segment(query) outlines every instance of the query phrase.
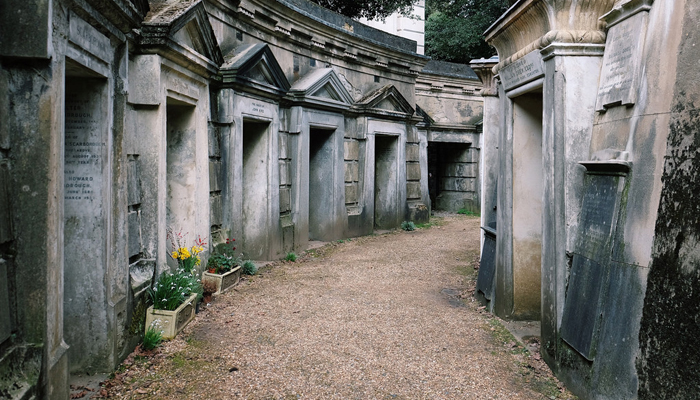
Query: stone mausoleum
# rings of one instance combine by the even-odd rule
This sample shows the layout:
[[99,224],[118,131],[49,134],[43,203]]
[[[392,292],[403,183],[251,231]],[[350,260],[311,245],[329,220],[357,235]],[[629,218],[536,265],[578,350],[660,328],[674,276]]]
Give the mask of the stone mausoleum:
[[560,379],[581,399],[695,399],[700,392],[700,355],[696,344],[700,329],[700,271],[698,238],[700,163],[698,159],[700,86],[700,3],[686,0],[518,0],[484,35],[498,51],[498,59],[473,60],[472,65],[484,82],[482,221],[485,237],[477,288],[481,298],[492,312],[505,319],[541,321],[542,356]]
[[271,260],[304,250],[310,240],[330,241],[396,227],[403,221],[427,222],[432,207],[478,209],[482,195],[479,181],[482,113],[481,84],[469,67],[433,62],[416,52],[416,42],[376,30],[302,0],[7,0],[0,2],[0,397],[66,399],[70,373],[111,371],[141,341],[148,289],[159,274],[173,268],[168,231],[186,233],[189,246],[199,235],[212,247],[233,237],[247,260]]

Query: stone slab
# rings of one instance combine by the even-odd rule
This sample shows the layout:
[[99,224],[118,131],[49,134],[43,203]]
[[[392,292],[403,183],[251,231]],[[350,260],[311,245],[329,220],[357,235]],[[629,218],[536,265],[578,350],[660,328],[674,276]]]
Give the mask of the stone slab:
[[345,202],[346,204],[351,203],[355,203],[358,201],[357,196],[357,185],[358,184],[355,183],[351,184],[346,184],[345,187]]
[[208,128],[208,149],[209,157],[214,157],[216,158],[221,156],[220,145],[220,128],[209,123]]
[[13,239],[12,228],[12,222],[11,217],[9,185],[10,185],[9,178],[9,173],[4,164],[0,164],[0,243],[5,243]]
[[282,186],[291,184],[290,167],[290,162],[286,160],[280,160],[279,163],[279,184]]
[[141,55],[130,57],[129,74],[129,83],[128,102],[132,104],[149,105],[160,105],[162,96],[161,85],[161,61],[158,55]]
[[420,145],[416,144],[407,144],[406,147],[406,161],[409,162],[419,162],[420,160]]
[[356,140],[344,140],[344,160],[359,160],[359,142]]
[[414,181],[416,181],[420,180],[421,176],[420,168],[420,164],[415,162],[409,162],[406,166],[406,179],[410,181],[416,180]]
[[610,27],[608,31],[596,104],[596,110],[601,111],[610,106],[619,105],[629,106],[636,102],[637,90],[639,83],[641,59],[645,41],[648,17],[648,12],[639,12]]
[[445,177],[440,180],[440,190],[449,191],[465,192],[470,191],[475,191],[475,184],[476,186],[475,178],[463,178],[449,177]]
[[406,192],[407,198],[407,199],[412,200],[420,199],[421,197],[421,193],[420,182],[413,181],[409,181],[406,185],[407,193]]
[[217,194],[217,195],[210,196],[210,226],[218,225],[222,225],[222,214],[223,210],[222,205],[222,199],[221,195]]
[[505,89],[507,91],[544,76],[544,66],[541,54],[537,51],[533,51],[512,63],[504,67],[499,71],[499,75]]
[[52,56],[52,14],[53,8],[50,3],[42,0],[3,0],[0,4],[0,55],[9,57],[48,58]]
[[359,164],[356,162],[345,162],[344,181],[347,183],[357,182],[359,179]]
[[279,158],[282,159],[289,159],[290,157],[288,151],[289,135],[285,133],[280,132],[278,138],[279,136]]
[[127,189],[128,205],[135,205],[141,203],[141,196],[140,173],[139,163],[138,159],[129,159],[127,165]]
[[279,209],[280,213],[282,213],[287,212],[291,210],[291,192],[290,188],[280,188],[280,204]]
[[0,344],[10,336],[12,330],[9,310],[10,310],[9,294],[7,268],[7,263],[4,259],[0,258],[0,310],[3,310],[0,313]]
[[474,178],[478,176],[478,165],[475,163],[451,163],[446,165],[443,176],[452,177],[469,177]]
[[483,294],[488,301],[492,299],[495,270],[496,242],[496,231],[489,228],[481,228],[485,231],[482,253],[477,280],[476,289]]
[[136,255],[141,252],[141,238],[140,219],[140,215],[138,211],[133,211],[128,214],[128,256],[131,257]]
[[209,187],[210,192],[221,191],[222,189],[223,181],[222,168],[222,164],[220,161],[210,160],[209,163],[209,181],[210,189]]
[[605,304],[609,273],[610,252],[624,180],[619,173],[594,173],[588,172],[586,177],[581,211],[574,251],[572,265],[563,313],[561,329],[561,338],[588,360],[592,360],[596,357],[602,310]]

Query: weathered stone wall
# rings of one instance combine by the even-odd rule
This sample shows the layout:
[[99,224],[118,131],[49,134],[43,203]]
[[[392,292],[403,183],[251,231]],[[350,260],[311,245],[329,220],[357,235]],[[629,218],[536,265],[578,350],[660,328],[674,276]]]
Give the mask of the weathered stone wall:
[[[697,27],[700,22],[700,8],[696,2],[680,1],[667,10],[675,17],[669,23],[673,31],[682,29],[678,46],[674,46],[668,60],[659,57],[659,65],[676,64],[676,73],[665,71],[675,84],[659,85],[674,98],[669,99],[670,113],[661,123],[667,122],[669,127],[665,151],[655,154],[663,162],[658,213],[656,220],[639,336],[640,351],[637,355],[636,365],[639,376],[639,388],[638,395],[640,399],[661,399],[691,397],[700,392],[700,355],[694,340],[700,333],[697,321],[700,310],[700,304],[697,300],[697,290],[700,286],[696,253],[698,246],[698,203],[700,167],[699,151],[700,111],[698,100],[700,93],[700,77],[697,64],[700,54],[697,44],[700,37]],[[657,135],[668,128],[658,125]]]

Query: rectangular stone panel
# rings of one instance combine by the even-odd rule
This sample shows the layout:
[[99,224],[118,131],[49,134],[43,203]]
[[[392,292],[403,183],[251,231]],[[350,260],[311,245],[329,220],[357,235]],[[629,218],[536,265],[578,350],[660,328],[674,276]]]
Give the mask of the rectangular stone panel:
[[572,267],[563,312],[561,332],[562,338],[585,358],[591,360],[595,359],[602,315],[606,302],[606,296],[609,274],[610,252],[624,180],[620,174],[612,173],[590,173],[586,175],[580,218],[574,250]]
[[359,142],[356,140],[344,140],[344,160],[359,160]]
[[288,159],[290,158],[288,150],[289,136],[287,133],[280,132],[278,138],[279,136],[279,158],[282,159]]
[[420,199],[421,197],[420,182],[412,181],[408,182],[407,183],[407,199]]
[[142,203],[141,202],[140,170],[138,159],[133,158],[128,160],[127,165],[127,191],[128,205],[134,205]]
[[209,123],[208,130],[208,147],[209,157],[217,157],[217,158],[221,156],[220,147],[220,128]]
[[406,161],[409,162],[419,162],[420,160],[420,146],[416,144],[407,144],[406,147]]
[[10,337],[12,329],[11,323],[10,312],[9,292],[8,283],[7,264],[4,259],[0,258],[0,310],[3,310],[0,313],[0,344]]
[[221,161],[209,160],[209,184],[210,186],[209,191],[212,192],[217,191],[221,191],[223,186],[222,165]]
[[444,176],[451,177],[468,177],[473,178],[478,176],[476,163],[452,163],[445,165]]
[[223,208],[221,195],[218,194],[210,196],[210,226],[218,225],[222,225],[222,216]]
[[420,167],[420,163],[410,162],[406,164],[406,179],[410,181],[413,180],[420,180],[421,176]]
[[648,16],[648,12],[639,12],[611,26],[608,30],[596,106],[596,110],[601,111],[609,106],[618,105],[628,106],[636,102],[637,90],[639,80],[641,60],[645,41]]
[[128,256],[131,257],[140,253],[141,251],[141,238],[140,219],[140,215],[138,211],[133,211],[128,214]]
[[357,182],[359,179],[359,163],[352,161],[350,162],[345,162],[345,172],[344,181],[347,183]]
[[491,300],[492,296],[495,271],[496,241],[496,231],[490,228],[482,228],[485,233],[482,254],[479,266],[479,270],[477,280],[476,289],[483,294],[487,300]]
[[9,177],[9,172],[4,164],[0,164],[0,243],[4,243],[12,240],[12,225],[10,203],[9,184],[10,186]]
[[285,160],[280,160],[279,163],[280,172],[279,181],[280,186],[290,185],[291,184],[290,175],[290,162]]
[[280,188],[280,202],[279,209],[280,213],[282,213],[287,212],[291,210],[291,192],[290,188]]
[[351,184],[346,184],[345,187],[345,203],[347,204],[351,203],[355,203],[358,201],[357,196],[357,185],[358,184],[355,183]]
[[523,57],[500,69],[499,75],[506,91],[507,91],[544,76],[544,67],[541,55],[539,51],[533,51]]
[[406,139],[407,143],[419,143],[420,139],[418,134],[418,130],[414,127],[409,127],[406,132],[407,134]]
[[462,178],[446,177],[440,180],[440,190],[453,191],[463,192],[470,191],[475,191],[475,178]]

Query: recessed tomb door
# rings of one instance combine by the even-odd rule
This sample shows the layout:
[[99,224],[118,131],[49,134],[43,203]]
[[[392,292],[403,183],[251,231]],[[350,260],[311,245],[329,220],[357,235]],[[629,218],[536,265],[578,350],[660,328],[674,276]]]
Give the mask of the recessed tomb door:
[[540,320],[541,288],[542,211],[543,185],[542,147],[542,95],[538,93],[521,95],[513,100],[513,247],[513,319]]
[[270,144],[269,132],[270,122],[243,121],[242,189],[242,230],[241,249],[244,253],[246,258],[253,259],[264,259],[267,255],[269,248],[268,238],[270,234],[269,211],[271,198],[269,186],[270,164],[269,148]]
[[[107,330],[107,304],[105,283],[108,228],[105,198],[107,194],[108,146],[108,101],[105,95],[107,84],[105,79],[68,75],[65,80],[64,159],[64,250],[64,336],[69,348],[70,372],[106,370],[110,352],[106,338]],[[69,73],[79,69],[68,64]]]
[[[196,232],[195,219],[195,193],[197,181],[196,170],[195,107],[183,104],[168,98],[166,121],[167,140],[166,145],[166,216],[167,228],[175,232],[180,232],[184,234]],[[176,261],[168,257],[168,262],[172,270],[177,266]],[[190,245],[195,238],[189,235],[183,245]]]
[[310,128],[309,155],[309,239],[327,241],[333,239],[334,225],[334,211],[336,207],[334,203],[334,174],[335,170],[334,149],[334,130],[327,130]]
[[399,199],[398,176],[398,136],[375,135],[375,174],[374,197],[374,227],[380,229],[388,229],[396,227],[400,222],[398,220],[399,210],[398,197]]

